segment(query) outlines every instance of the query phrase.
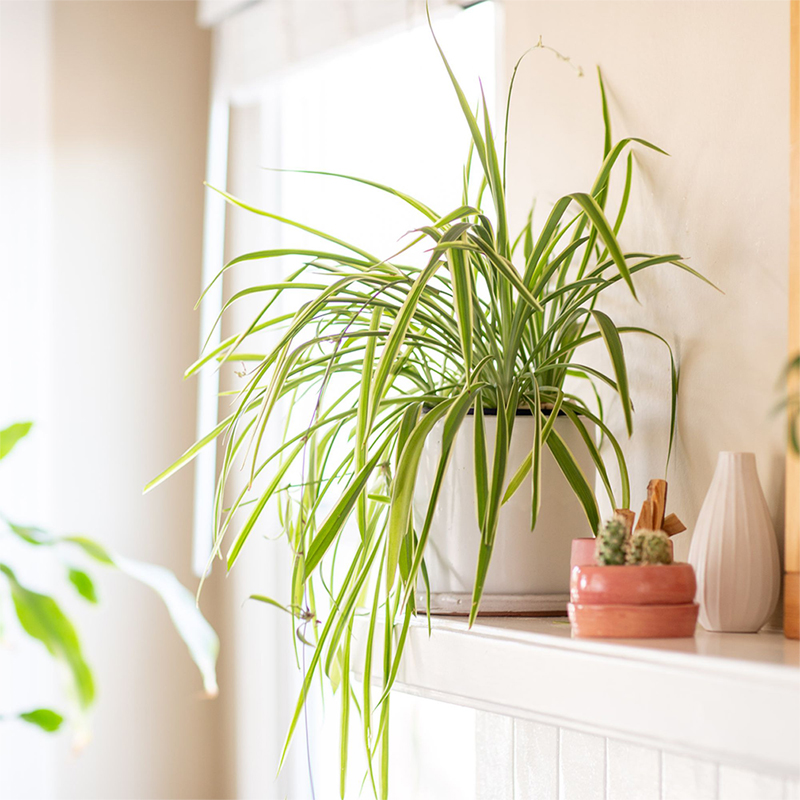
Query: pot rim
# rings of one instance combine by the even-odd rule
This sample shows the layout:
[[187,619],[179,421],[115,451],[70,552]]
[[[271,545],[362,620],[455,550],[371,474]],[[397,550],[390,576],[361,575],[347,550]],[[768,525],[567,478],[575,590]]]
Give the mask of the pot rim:
[[687,562],[674,562],[670,564],[662,564],[608,565],[576,565],[572,570],[579,569],[583,571],[588,570],[606,570],[631,572],[632,570],[657,568],[661,569],[679,567],[685,569],[686,567],[693,569],[692,565]]

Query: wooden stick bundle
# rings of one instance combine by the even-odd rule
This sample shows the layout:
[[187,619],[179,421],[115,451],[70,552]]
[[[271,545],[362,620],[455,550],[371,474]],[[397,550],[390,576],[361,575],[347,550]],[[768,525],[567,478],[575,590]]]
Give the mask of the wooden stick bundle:
[[[647,498],[643,504],[634,530],[663,530],[669,537],[686,530],[687,528],[673,512],[666,516],[667,489],[667,481],[660,479],[653,479],[648,483],[647,492]],[[631,509],[616,509],[614,513],[624,519],[628,533],[632,532],[636,515]]]

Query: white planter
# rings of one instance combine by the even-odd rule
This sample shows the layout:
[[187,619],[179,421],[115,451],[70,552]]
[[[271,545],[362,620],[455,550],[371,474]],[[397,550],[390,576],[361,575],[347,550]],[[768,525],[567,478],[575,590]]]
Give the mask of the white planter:
[[709,631],[757,632],[771,615],[777,604],[780,582],[779,558],[775,533],[766,501],[758,478],[755,456],[751,453],[720,452],[716,470],[699,515],[692,539],[688,561],[694,566],[698,583],[697,600],[700,605],[700,624]]
[[[592,535],[584,511],[546,445],[543,449],[542,478],[542,504],[535,531],[530,530],[532,487],[530,476],[501,510],[493,554],[485,584],[481,610],[485,614],[526,614],[564,612],[568,599],[571,540],[576,537]],[[432,610],[438,613],[469,613],[481,538],[475,506],[474,451],[474,419],[470,415],[465,420],[455,442],[433,520],[425,557],[430,583]],[[414,500],[414,521],[418,529],[422,526],[441,450],[441,421],[429,436],[421,459]],[[510,445],[506,483],[511,479],[532,448],[534,425],[533,417],[520,415],[516,419]],[[560,417],[555,424],[555,429],[573,453],[590,484],[594,485],[594,466],[583,439],[566,417]],[[496,417],[484,417],[490,465],[496,431]]]

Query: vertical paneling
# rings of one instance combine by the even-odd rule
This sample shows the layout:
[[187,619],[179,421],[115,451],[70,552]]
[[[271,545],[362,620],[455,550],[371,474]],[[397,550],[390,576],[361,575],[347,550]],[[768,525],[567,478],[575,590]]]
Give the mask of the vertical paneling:
[[662,800],[686,800],[690,798],[694,800],[716,800],[718,793],[718,765],[687,757],[663,753],[661,769],[662,777]]
[[514,800],[555,800],[558,796],[559,728],[552,726],[519,719],[514,721]]
[[531,721],[478,712],[476,731],[476,800],[800,800],[800,782],[768,774],[721,765],[717,763],[663,752],[657,749]]
[[602,800],[605,796],[606,771],[605,767],[606,753],[606,740],[602,737],[561,728],[559,740],[559,800]]
[[[441,800],[445,798],[458,798],[462,800],[474,800],[476,792],[476,710],[396,692],[391,697],[389,795],[392,800]],[[365,799],[371,797],[371,788],[361,786],[361,775],[357,760],[352,771],[356,777],[348,797]],[[335,777],[329,773],[328,783],[323,785],[336,786]],[[356,743],[359,733],[352,729],[351,736]],[[332,766],[338,770],[338,758],[333,758]],[[320,797],[329,798],[330,794],[322,793]]]
[[782,800],[784,793],[784,783],[781,779],[771,776],[727,766],[719,766],[719,796],[725,800]]
[[608,739],[606,764],[607,776],[607,800],[630,800],[634,798],[657,800],[660,796],[660,755],[659,751],[611,739]]
[[478,712],[476,719],[476,800],[509,800],[513,797],[514,721],[511,717],[484,712]]

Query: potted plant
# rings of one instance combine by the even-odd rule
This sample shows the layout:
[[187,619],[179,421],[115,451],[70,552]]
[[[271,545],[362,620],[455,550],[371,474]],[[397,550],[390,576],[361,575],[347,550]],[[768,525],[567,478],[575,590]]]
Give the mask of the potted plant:
[[671,638],[694,636],[699,609],[694,600],[697,587],[694,571],[690,564],[674,563],[668,535],[662,530],[640,529],[631,534],[626,517],[616,515],[599,529],[596,544],[596,565],[574,566],[571,576],[569,615],[574,635],[579,637],[612,638]]
[[[595,403],[592,387],[599,381],[617,393],[629,435],[634,419],[622,339],[629,335],[662,337],[640,327],[620,326],[596,306],[599,296],[621,283],[635,296],[635,274],[658,265],[672,265],[696,275],[677,254],[625,253],[617,240],[630,193],[633,161],[619,158],[635,143],[663,153],[647,141],[626,138],[614,144],[601,80],[605,139],[603,163],[591,188],[559,199],[542,221],[531,215],[515,237],[509,229],[505,187],[506,129],[498,151],[485,100],[475,114],[439,47],[471,138],[459,199],[444,213],[405,193],[373,181],[339,175],[393,195],[419,212],[420,226],[398,253],[389,258],[220,192],[234,206],[315,235],[323,242],[318,248],[267,249],[235,257],[219,273],[246,262],[295,257],[297,266],[287,279],[268,279],[231,296],[222,313],[243,297],[264,296],[263,307],[249,325],[202,356],[186,373],[228,362],[249,361],[232,413],[148,486],[153,488],[219,438],[225,443],[217,489],[214,551],[232,568],[271,500],[278,504],[281,528],[294,552],[291,597],[264,599],[296,616],[303,645],[312,648],[287,741],[287,747],[312,684],[321,671],[333,679],[342,695],[343,782],[351,706],[360,709],[368,757],[380,756],[382,771],[372,788],[385,794],[388,701],[420,590],[427,599],[435,589],[427,565],[440,509],[451,500],[449,474],[465,473],[471,520],[460,547],[470,558],[469,623],[475,622],[500,541],[543,536],[539,525],[551,468],[562,474],[590,532],[598,527],[599,513],[590,469],[595,469],[614,507],[629,505],[629,480],[622,448]],[[363,676],[383,663],[383,683],[377,695],[365,679],[358,698],[350,679],[353,628],[357,614],[364,618]],[[621,478],[621,504],[616,503],[606,459],[595,441],[595,427],[609,443]],[[606,372],[583,362],[582,346],[599,339],[605,343],[611,366]],[[611,174],[621,162],[626,168],[621,203],[609,218],[607,204]],[[563,562],[545,568],[567,579],[570,541],[577,531],[561,526]],[[500,528],[503,509],[522,498],[514,513],[519,535]],[[263,452],[267,426],[285,426],[279,448]],[[223,502],[225,491],[234,488],[235,464],[244,464],[248,483]],[[674,430],[677,377],[673,361],[671,373]],[[275,311],[277,297],[286,297],[290,314]],[[261,336],[277,330],[275,341],[264,351]],[[575,385],[586,385],[590,400]]]
[[[116,569],[154,590],[165,603],[176,630],[186,644],[201,674],[207,696],[216,696],[217,688],[215,667],[219,643],[216,634],[197,608],[193,595],[165,567],[132,560],[112,552],[96,541],[81,535],[58,535],[38,527],[13,521],[0,514],[0,596],[4,606],[13,609],[22,634],[42,644],[68,678],[64,706],[58,710],[47,708],[0,709],[0,721],[18,719],[50,732],[58,731],[67,717],[74,731],[76,744],[83,744],[87,734],[87,716],[95,701],[94,675],[84,655],[77,630],[63,610],[56,591],[49,590],[50,584],[62,582],[66,592],[73,592],[89,603],[97,604],[99,600],[92,574],[97,566]],[[18,422],[0,430],[0,460],[4,459],[31,430],[32,422]],[[50,570],[47,593],[28,581],[28,577],[44,570]]]

